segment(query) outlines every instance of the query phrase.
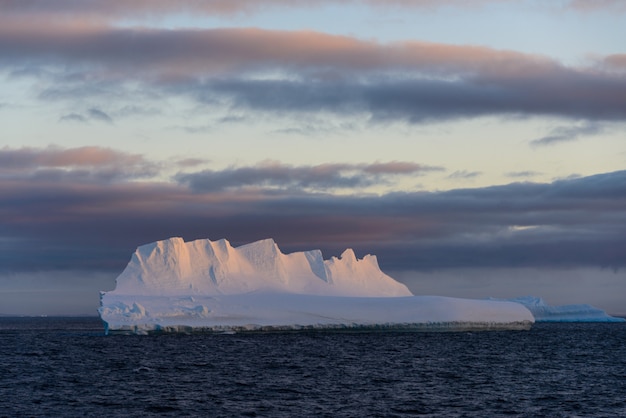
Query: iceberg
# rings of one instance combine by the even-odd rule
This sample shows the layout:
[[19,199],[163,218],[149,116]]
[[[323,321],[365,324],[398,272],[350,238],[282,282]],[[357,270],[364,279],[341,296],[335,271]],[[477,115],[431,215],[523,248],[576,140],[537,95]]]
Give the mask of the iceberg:
[[536,322],[625,322],[626,319],[608,315],[605,311],[587,304],[578,304],[554,306],[550,306],[541,298],[533,296],[526,296],[510,299],[490,299],[493,300],[504,300],[519,303],[523,305],[530,310],[534,317]]
[[341,256],[324,260],[319,250],[283,254],[272,238],[233,248],[227,240],[212,241],[207,239],[186,242],[181,238],[171,238],[138,247],[124,271],[117,277],[115,290],[101,293],[101,305],[98,311],[108,333],[193,332],[224,332],[323,329],[479,330],[528,330],[535,321],[531,313],[523,304],[507,301],[474,300],[433,296],[414,296],[406,286],[382,272],[374,255],[357,258],[353,250],[347,248]]

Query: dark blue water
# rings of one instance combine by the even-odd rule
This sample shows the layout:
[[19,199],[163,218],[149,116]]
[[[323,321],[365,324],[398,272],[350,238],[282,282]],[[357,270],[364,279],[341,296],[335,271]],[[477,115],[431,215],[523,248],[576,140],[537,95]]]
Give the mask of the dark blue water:
[[541,324],[526,332],[432,333],[371,332],[347,333],[336,332],[209,335],[104,336],[101,323],[96,319],[41,318],[33,319],[0,318],[0,416],[212,416],[327,416],[331,417],[384,416],[552,416],[626,416],[626,324]]

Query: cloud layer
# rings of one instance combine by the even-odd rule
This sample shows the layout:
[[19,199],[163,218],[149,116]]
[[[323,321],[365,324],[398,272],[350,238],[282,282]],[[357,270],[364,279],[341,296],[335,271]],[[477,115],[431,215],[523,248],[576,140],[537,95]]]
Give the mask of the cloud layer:
[[182,236],[186,239],[207,238],[227,238],[237,245],[273,236],[286,252],[320,247],[328,255],[337,254],[346,247],[378,254],[383,267],[396,270],[423,270],[449,268],[516,267],[624,267],[626,256],[626,172],[622,171],[543,184],[535,183],[514,183],[502,186],[434,192],[389,193],[384,195],[333,195],[299,189],[293,185],[345,181],[337,177],[346,169],[355,170],[356,177],[420,173],[421,166],[403,163],[296,167],[276,163],[245,168],[197,172],[202,186],[193,187],[190,182],[125,181],[121,176],[118,181],[86,182],[70,177],[58,182],[46,177],[27,175],[26,171],[37,171],[33,161],[50,166],[88,165],[95,168],[141,158],[110,150],[94,149],[4,150],[0,157],[18,156],[29,168],[19,176],[5,174],[0,180],[0,266],[10,271],[49,269],[122,269],[135,247],[144,243],[172,236]]
[[[247,111],[288,114],[328,112],[339,116],[366,115],[373,121],[401,121],[413,123],[490,115],[555,116],[581,120],[626,120],[626,75],[620,54],[606,57],[587,67],[566,66],[547,57],[477,46],[462,46],[411,41],[384,44],[369,40],[307,31],[282,31],[245,28],[193,29],[122,28],[103,25],[52,23],[30,26],[8,21],[0,25],[0,61],[8,74],[37,77],[41,99],[75,101],[86,99],[103,101],[109,95],[134,97],[138,85],[143,92],[185,97],[199,104],[230,108],[234,112]],[[92,107],[87,113],[90,119],[113,123],[105,109]],[[61,119],[78,121],[87,117],[71,113]]]
[[418,176],[423,173],[437,171],[445,171],[442,167],[425,166],[408,162],[396,162],[365,164],[325,164],[313,166],[293,166],[274,161],[267,161],[256,166],[248,167],[235,167],[223,170],[206,170],[194,173],[180,174],[176,176],[176,180],[196,192],[212,192],[243,187],[274,188],[301,190],[319,190],[348,189],[355,190],[381,184],[389,184],[392,177],[409,175]]

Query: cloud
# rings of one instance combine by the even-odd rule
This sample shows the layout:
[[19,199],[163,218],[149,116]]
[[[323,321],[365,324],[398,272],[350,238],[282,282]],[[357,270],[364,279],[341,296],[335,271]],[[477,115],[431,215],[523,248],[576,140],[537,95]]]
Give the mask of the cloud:
[[88,111],[89,116],[93,119],[110,124],[114,123],[113,122],[113,119],[106,113],[99,109],[95,108],[90,108]]
[[113,124],[113,120],[108,114],[101,110],[97,108],[90,108],[87,112],[87,116],[77,113],[73,112],[62,116],[59,119],[60,122],[73,122],[86,123],[92,120],[103,122],[109,124]]
[[86,123],[88,119],[84,116],[76,113],[71,113],[62,116],[59,119],[60,122],[73,122]]
[[362,133],[362,126],[354,120],[340,119],[335,121],[328,117],[312,115],[305,120],[297,119],[294,121],[288,121],[291,126],[271,131],[273,133],[284,135],[318,136],[323,137],[332,134],[342,134],[349,133],[352,135],[358,135]]
[[[343,164],[298,167],[277,163],[197,173],[181,184],[151,181],[84,182],[74,177],[55,183],[44,177],[0,177],[0,267],[9,271],[68,269],[121,271],[135,247],[144,243],[173,236],[181,236],[188,240],[199,238],[226,238],[237,245],[269,237],[275,238],[285,252],[321,248],[327,256],[337,255],[348,246],[354,248],[358,254],[375,253],[384,269],[427,271],[431,269],[513,267],[545,268],[606,267],[618,269],[626,266],[626,171],[621,171],[558,181],[546,184],[525,182],[491,187],[459,189],[440,192],[398,192],[381,195],[333,194],[308,189],[371,181],[371,176],[404,175],[414,168],[419,175],[420,167],[395,163]],[[198,182],[195,188],[189,186],[192,179]]]
[[444,168],[420,165],[415,163],[394,161],[385,163],[361,164],[324,164],[312,166],[293,166],[274,161],[266,161],[256,166],[244,167],[235,167],[223,170],[206,170],[195,173],[182,173],[175,176],[178,182],[187,186],[195,192],[212,192],[247,187],[278,189],[312,190],[357,189],[383,184],[388,184],[390,176],[412,175],[416,176],[432,171],[440,171]]
[[134,178],[151,177],[157,174],[159,168],[158,164],[146,160],[138,154],[131,154],[107,148],[92,146],[87,146],[75,148],[66,148],[55,146],[50,146],[46,148],[35,148],[25,147],[17,149],[6,147],[0,149],[0,178],[39,178],[48,181],[60,181],[70,179],[84,181],[102,181],[107,182]]
[[[248,111],[288,114],[307,113],[313,115],[328,112],[343,116],[366,115],[372,122],[401,121],[413,123],[493,115],[556,116],[579,120],[625,120],[626,79],[602,64],[587,68],[566,66],[548,57],[476,46],[462,46],[410,41],[384,44],[357,38],[306,31],[281,31],[257,29],[184,29],[176,30],[90,26],[43,25],[34,29],[10,23],[0,28],[0,61],[9,67],[36,67],[49,69],[43,79],[40,98],[50,100],[72,100],[126,96],[136,98],[137,91],[188,97],[208,106],[217,105],[239,115]],[[113,119],[99,108],[88,111],[91,118],[110,123]]]
[[626,54],[613,54],[605,57],[603,62],[605,66],[611,70],[622,71],[626,71]]
[[452,173],[447,177],[450,179],[454,179],[456,180],[461,179],[470,180],[468,179],[473,179],[482,175],[482,172],[477,171],[473,171],[461,170],[460,171],[456,171]]
[[209,160],[198,158],[184,158],[176,161],[175,160],[175,165],[182,168],[187,167],[194,167],[200,165],[205,164],[209,162]]
[[[577,119],[626,120],[626,109],[620,103],[619,94],[626,94],[626,81],[613,82],[573,77],[568,82],[566,74],[560,83],[550,77],[543,79],[522,79],[507,83],[486,80],[448,81],[416,79],[379,79],[361,83],[347,82],[317,82],[274,80],[221,80],[195,87],[194,91],[198,100],[202,101],[204,92],[211,96],[217,93],[231,98],[234,108],[245,108],[257,111],[294,112],[312,112],[325,111],[337,114],[352,115],[364,112],[370,115],[373,122],[400,120],[415,123],[492,115],[556,116]],[[594,83],[599,88],[593,89]]]
[[511,172],[505,173],[506,178],[507,177],[514,178],[522,178],[535,177],[543,174],[543,173],[535,171],[530,170],[527,170],[523,171]]
[[540,146],[553,145],[557,143],[574,141],[582,137],[594,136],[602,133],[606,131],[606,127],[600,124],[592,122],[587,122],[577,125],[567,126],[554,128],[548,136],[536,139],[531,141],[530,144],[536,146]]
[[[185,29],[172,30],[143,28],[114,28],[95,26],[44,25],[38,28],[25,28],[19,25],[7,23],[0,31],[0,49],[4,55],[4,60],[25,58],[45,60],[52,63],[56,59],[76,64],[100,66],[107,71],[102,74],[111,77],[121,74],[144,78],[148,76],[173,78],[212,74],[248,73],[251,68],[255,71],[280,69],[319,72],[323,75],[328,71],[398,71],[411,70],[444,77],[479,73],[508,78],[526,74],[543,74],[560,66],[546,57],[477,46],[461,46],[412,41],[383,44],[351,37],[308,31],[283,31],[245,28]],[[139,75],[136,71],[137,67],[144,69]]]

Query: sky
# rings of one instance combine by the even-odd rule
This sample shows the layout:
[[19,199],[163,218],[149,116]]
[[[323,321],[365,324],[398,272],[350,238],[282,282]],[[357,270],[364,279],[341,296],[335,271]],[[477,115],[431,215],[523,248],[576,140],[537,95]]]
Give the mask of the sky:
[[470,298],[540,296],[552,304],[589,303],[615,314],[626,315],[626,6],[621,0],[341,0],[176,0],[0,0],[0,314],[39,315],[95,315],[100,291],[111,290],[137,246],[169,237],[227,239],[236,246],[272,236],[284,253],[320,248],[327,259],[353,247],[358,257],[376,253],[381,268],[416,293]]

